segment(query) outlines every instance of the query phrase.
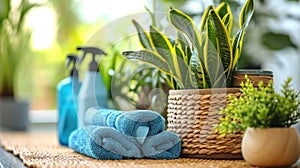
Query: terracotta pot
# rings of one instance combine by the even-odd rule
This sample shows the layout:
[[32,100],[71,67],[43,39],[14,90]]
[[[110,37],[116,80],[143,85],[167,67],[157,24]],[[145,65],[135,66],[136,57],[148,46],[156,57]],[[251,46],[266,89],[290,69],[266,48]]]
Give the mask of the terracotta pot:
[[257,166],[269,167],[273,167],[288,166],[293,165],[298,159],[300,155],[300,144],[298,136],[295,129],[293,128],[248,128],[245,133],[242,142],[242,154],[244,158],[249,164]]

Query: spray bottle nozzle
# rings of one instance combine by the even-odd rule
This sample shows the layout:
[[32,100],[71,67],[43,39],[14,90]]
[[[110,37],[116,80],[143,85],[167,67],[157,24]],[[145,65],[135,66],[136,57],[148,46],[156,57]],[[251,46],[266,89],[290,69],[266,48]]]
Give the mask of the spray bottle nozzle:
[[78,72],[76,68],[76,61],[78,61],[78,56],[74,54],[69,54],[68,56],[67,54],[66,65],[64,66],[69,67],[72,62],[73,64],[73,66],[70,73],[70,76],[74,76],[78,77]]
[[92,55],[92,60],[89,65],[89,71],[98,71],[98,66],[99,66],[95,59],[96,55],[106,55],[106,53],[102,50],[98,48],[94,47],[77,47],[77,50],[81,50],[83,51],[83,55],[80,61],[81,64],[82,62],[85,58],[86,54],[91,53]]

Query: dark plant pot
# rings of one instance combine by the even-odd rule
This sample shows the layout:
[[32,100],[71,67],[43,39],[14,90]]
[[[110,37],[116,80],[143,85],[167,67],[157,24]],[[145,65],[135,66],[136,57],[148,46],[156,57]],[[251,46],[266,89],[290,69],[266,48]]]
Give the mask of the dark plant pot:
[[259,82],[262,81],[265,87],[271,79],[272,81],[273,79],[273,73],[272,71],[268,71],[257,69],[242,69],[240,70],[236,70],[233,75],[231,87],[240,87],[241,82],[245,82],[245,75],[249,76],[248,77],[252,82],[255,87],[257,87]]
[[27,131],[29,126],[29,102],[25,101],[20,101],[12,99],[0,98],[0,127],[6,130],[13,131]]

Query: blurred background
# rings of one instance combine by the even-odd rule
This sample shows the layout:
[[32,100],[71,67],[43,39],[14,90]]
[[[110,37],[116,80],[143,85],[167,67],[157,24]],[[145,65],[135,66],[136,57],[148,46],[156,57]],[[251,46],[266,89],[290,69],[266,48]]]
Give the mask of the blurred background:
[[[100,67],[108,90],[116,70],[123,70],[123,77],[133,69],[137,70],[139,66],[125,66],[121,52],[125,50],[139,49],[138,37],[134,34],[135,30],[130,20],[135,19],[145,27],[153,23],[162,30],[168,27],[167,17],[162,17],[167,12],[171,6],[177,8],[185,12],[199,22],[203,11],[205,7],[211,4],[218,4],[225,1],[231,4],[231,9],[235,16],[235,21],[238,21],[239,12],[245,0],[132,0],[128,1],[120,0],[111,0],[107,1],[101,0],[35,0],[29,2],[42,4],[40,6],[32,9],[26,17],[24,26],[33,32],[30,41],[30,52],[24,53],[21,65],[18,69],[17,78],[17,97],[23,99],[29,99],[31,103],[31,109],[35,116],[41,115],[41,110],[50,110],[49,113],[54,113],[52,110],[56,109],[56,87],[59,81],[66,77],[69,73],[65,66],[65,58],[68,53],[76,53],[76,46],[87,45],[97,45],[108,53],[101,61]],[[239,68],[259,68],[273,71],[276,86],[280,85],[289,75],[293,78],[293,88],[300,90],[300,32],[300,0],[255,0],[256,6],[253,22],[249,26],[247,30],[244,46]],[[143,78],[143,80],[137,76],[129,76],[133,79],[145,89],[144,85],[150,84],[154,85],[150,78]],[[147,10],[154,11],[158,11],[154,16],[154,21],[152,21]],[[13,4],[18,5],[19,0],[13,0]],[[83,72],[86,68],[84,66],[79,70]],[[138,92],[136,86],[132,91]],[[137,97],[131,96],[137,101]]]

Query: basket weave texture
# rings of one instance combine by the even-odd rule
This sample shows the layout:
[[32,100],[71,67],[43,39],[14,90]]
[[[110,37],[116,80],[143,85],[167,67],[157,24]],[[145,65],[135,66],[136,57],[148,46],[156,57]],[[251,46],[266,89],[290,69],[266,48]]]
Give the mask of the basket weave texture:
[[[260,76],[260,75],[247,74],[249,79],[251,80],[252,84],[256,87],[258,86],[259,82],[263,82],[263,85],[266,86],[267,86],[270,80],[273,80],[273,76],[271,75],[264,75]],[[245,74],[235,74],[234,76],[233,74],[232,82],[231,86],[234,87],[240,87],[241,82],[246,82],[245,79]]]
[[218,88],[216,89],[202,89],[180,90],[170,90],[168,100],[168,107],[167,114],[168,126],[167,130],[178,134],[182,141],[182,155],[189,157],[223,159],[238,159],[242,158],[241,149],[242,133],[228,134],[226,136],[222,136],[214,131],[216,126],[219,122],[219,116],[220,109],[225,107],[229,102],[228,97],[229,95],[238,97],[242,94],[239,88]]

